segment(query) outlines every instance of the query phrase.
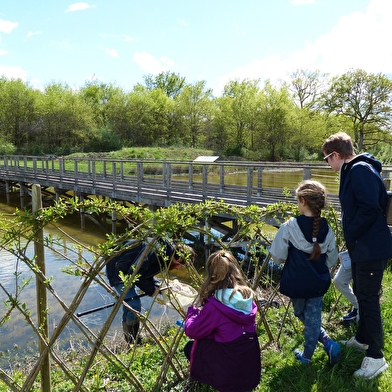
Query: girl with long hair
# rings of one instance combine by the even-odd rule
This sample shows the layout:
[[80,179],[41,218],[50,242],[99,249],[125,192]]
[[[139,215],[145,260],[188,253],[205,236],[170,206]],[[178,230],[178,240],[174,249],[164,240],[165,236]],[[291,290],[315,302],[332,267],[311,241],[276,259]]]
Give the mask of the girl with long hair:
[[192,379],[211,386],[222,392],[245,392],[254,389],[260,381],[261,367],[260,349],[256,329],[256,317],[257,307],[255,303],[253,290],[248,286],[233,254],[228,251],[220,250],[210,255],[205,266],[205,279],[200,288],[196,306],[189,307],[184,326],[186,335],[192,339],[185,347],[184,351],[190,361],[190,375]]

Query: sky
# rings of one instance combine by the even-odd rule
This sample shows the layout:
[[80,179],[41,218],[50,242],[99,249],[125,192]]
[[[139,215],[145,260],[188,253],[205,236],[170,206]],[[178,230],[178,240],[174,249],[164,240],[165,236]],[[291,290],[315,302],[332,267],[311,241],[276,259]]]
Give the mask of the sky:
[[221,95],[225,84],[232,80],[257,79],[274,82],[290,79],[290,75],[297,70],[319,71],[336,77],[352,69],[362,69],[369,73],[382,73],[392,79],[392,0],[92,0],[88,2],[75,2],[64,0],[0,0],[0,75],[10,79],[20,79],[39,90],[52,83],[62,83],[75,88],[83,87],[88,81],[95,80],[116,85],[129,92],[136,84],[144,82],[143,76],[169,71],[178,74],[191,84],[204,79],[207,87],[213,89],[215,97]]

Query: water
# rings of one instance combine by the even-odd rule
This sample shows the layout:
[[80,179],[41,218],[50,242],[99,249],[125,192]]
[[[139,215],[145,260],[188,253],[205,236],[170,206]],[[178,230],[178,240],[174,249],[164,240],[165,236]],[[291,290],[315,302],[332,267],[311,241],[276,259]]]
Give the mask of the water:
[[[60,235],[64,238],[63,244],[56,246],[56,252],[45,247],[45,254],[46,276],[52,277],[52,285],[58,295],[67,305],[71,303],[82,282],[80,278],[64,273],[63,268],[71,264],[67,257],[73,260],[81,256],[92,262],[94,256],[86,250],[80,255],[75,248],[75,253],[70,249],[73,245],[71,241],[63,236],[54,226],[47,226],[44,232],[44,236],[49,234],[55,236]],[[8,251],[0,250],[0,282],[4,290],[0,289],[0,315],[2,319],[7,309],[4,302],[8,299],[5,290],[14,295],[21,289],[16,286],[21,285],[22,279],[33,279],[21,292],[19,299],[31,312],[31,317],[35,322],[37,317],[35,276],[25,264]],[[0,360],[0,367],[7,366],[7,356],[14,355],[22,356],[28,353],[38,352],[37,339],[31,327],[17,309],[12,311],[11,318],[0,329],[0,353],[6,354]],[[78,215],[61,222],[61,229],[86,246],[95,246],[106,239],[103,231],[87,220],[85,230],[80,229],[80,221]],[[114,302],[114,298],[99,285],[93,282],[76,312],[81,312]],[[153,306],[150,318],[154,323],[159,325],[169,323],[174,325],[179,316],[177,312],[165,305],[161,300]],[[59,347],[66,349],[84,337],[74,323],[70,321],[67,327],[62,333],[58,343]],[[89,314],[80,318],[90,329],[97,333],[113,309],[109,308]],[[49,320],[49,331],[50,335],[64,314],[64,310],[53,296],[48,292]],[[0,214],[11,218],[19,201],[19,194],[12,196],[10,204],[6,204],[4,195],[0,193]],[[122,335],[121,320],[121,309],[117,315],[109,332],[109,336]],[[142,297],[142,305],[145,310],[149,309],[153,299],[149,297]],[[32,243],[27,249],[27,256],[32,258],[34,254],[34,248]],[[16,270],[20,275],[18,281],[14,278]]]
[[[262,188],[274,188],[281,189],[288,188],[293,190],[297,188],[299,182],[303,180],[303,169],[283,170],[279,168],[277,163],[277,169],[264,169],[262,172]],[[331,170],[329,167],[324,168],[312,169],[311,176],[312,179],[320,182],[326,187],[328,192],[332,194],[337,194],[338,192],[339,175]],[[224,179],[225,184],[232,185],[247,186],[247,173],[232,173],[225,173]],[[208,173],[208,181],[211,183],[220,183],[220,174]],[[254,171],[252,180],[255,187],[258,183],[258,174]],[[202,175],[193,175],[193,182],[202,182]],[[176,179],[184,179],[184,177],[176,176],[172,177]]]
[[[82,281],[77,277],[66,274],[61,270],[71,263],[60,255],[66,253],[70,257],[76,257],[69,254],[70,240],[64,238],[64,246],[58,246],[57,252],[46,249],[45,256],[47,276],[53,276],[52,285],[58,294],[65,303],[70,304],[79,288]],[[14,293],[17,289],[15,281],[15,271],[18,270],[23,278],[33,277],[32,282],[23,290],[20,299],[31,310],[32,318],[36,320],[36,296],[35,277],[25,265],[8,252],[0,249],[0,282],[8,292]],[[22,353],[32,351],[37,351],[37,340],[31,328],[17,311],[13,311],[10,321],[6,322],[0,329],[0,353],[8,351]],[[79,216],[75,215],[62,222],[61,226],[71,237],[88,246],[95,246],[104,241],[106,233],[87,219],[85,229],[81,230]],[[280,170],[265,170],[263,174],[263,187],[282,188],[286,187],[294,189],[302,179],[303,174],[302,170],[294,170],[287,173]],[[81,312],[114,302],[113,297],[97,284],[92,284],[77,311]],[[158,324],[170,323],[174,325],[178,317],[178,313],[166,306],[162,302],[155,304],[149,318]],[[109,308],[80,317],[86,325],[95,332],[99,330],[111,312]],[[336,174],[330,169],[312,171],[312,178],[323,182],[331,193],[337,193],[337,185]],[[16,207],[21,208],[19,193],[11,195],[9,204],[7,204],[4,193],[0,193],[0,214],[12,217]],[[64,310],[52,296],[48,295],[50,313],[49,322],[50,334],[64,314]],[[62,333],[59,345],[64,348],[69,347],[75,339],[84,338],[74,324],[70,322],[66,330]],[[245,185],[247,180],[245,173],[225,175],[226,184]],[[121,333],[121,310],[116,317],[109,332],[111,336]],[[4,291],[0,289],[0,318],[4,315],[6,308],[4,302],[7,298]],[[59,235],[58,230],[52,226],[46,228],[44,234]],[[152,301],[151,297],[142,297],[143,308],[148,309]],[[219,182],[219,175],[209,174],[209,182]],[[181,269],[174,275],[181,281],[186,281],[187,277],[181,275]],[[92,260],[93,256],[84,250],[83,255],[87,260]],[[6,366],[6,359],[0,357],[0,366]],[[30,258],[34,254],[32,246],[28,248]],[[107,229],[107,234],[111,231],[110,223]],[[199,181],[198,177],[194,175],[194,181]],[[254,185],[258,177],[254,177]]]

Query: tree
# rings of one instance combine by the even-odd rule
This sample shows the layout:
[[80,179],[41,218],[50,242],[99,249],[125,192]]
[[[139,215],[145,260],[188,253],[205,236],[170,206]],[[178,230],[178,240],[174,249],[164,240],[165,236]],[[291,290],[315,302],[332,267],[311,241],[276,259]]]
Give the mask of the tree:
[[[276,161],[278,157],[283,155],[284,148],[289,145],[290,130],[289,123],[289,112],[293,107],[293,103],[290,98],[287,89],[284,87],[278,90],[273,87],[269,81],[267,81],[263,90],[262,91],[262,97],[258,106],[260,114],[259,118],[260,124],[260,128],[258,140],[258,147],[268,151],[269,156],[267,157],[272,161]],[[278,152],[280,149],[280,155]]]
[[176,101],[177,110],[181,117],[183,125],[187,129],[187,134],[190,140],[190,144],[193,149],[199,145],[200,146],[201,139],[199,138],[202,132],[211,120],[212,106],[211,102],[212,96],[212,89],[206,88],[206,81],[199,81],[192,85],[185,86],[182,92],[177,96]]
[[80,89],[80,93],[83,98],[88,105],[93,109],[96,123],[98,127],[109,127],[106,111],[107,105],[114,96],[118,95],[122,96],[122,90],[118,87],[112,84],[107,84],[96,80],[92,81],[86,82],[85,86]]
[[143,76],[146,88],[151,91],[155,89],[160,89],[170,98],[176,98],[180,94],[182,90],[185,85],[185,77],[181,77],[180,75],[173,72],[166,71],[159,74],[155,76],[151,74]]
[[20,148],[29,142],[31,133],[35,130],[37,126],[40,122],[40,118],[37,109],[37,100],[40,93],[32,89],[20,79],[12,80],[0,78],[0,136],[17,148]]
[[390,133],[392,128],[391,116],[392,94],[392,81],[382,74],[368,74],[365,70],[351,70],[339,77],[333,78],[331,85],[324,97],[324,107],[331,113],[336,113],[348,117],[351,121],[353,125],[354,141],[359,151],[363,150],[366,146],[374,145],[378,141],[383,139],[382,133]]
[[309,109],[316,109],[319,98],[325,90],[326,83],[326,79],[327,75],[322,73],[318,70],[312,71],[300,69],[301,70],[297,70],[291,74],[291,83],[289,83],[288,88],[292,95],[297,105],[302,109],[306,108]]
[[163,145],[167,144],[169,137],[170,114],[172,111],[173,101],[163,93],[162,89],[148,90],[145,86],[137,85],[131,93],[121,95],[117,95],[107,103],[107,110],[108,120],[116,133],[117,133],[124,145],[129,146],[142,146]]
[[223,95],[218,101],[220,106],[222,119],[227,127],[229,135],[231,135],[231,141],[233,152],[240,155],[243,148],[249,144],[250,137],[252,130],[253,118],[256,108],[256,98],[259,91],[259,80],[248,80],[246,79],[242,81],[234,80],[225,85]]
[[83,97],[68,86],[56,82],[46,86],[40,101],[40,115],[42,120],[40,126],[34,131],[34,141],[37,147],[41,149],[40,153],[44,152],[48,153],[65,154],[74,150],[83,151],[93,138],[97,137],[93,111],[91,106],[86,105]]

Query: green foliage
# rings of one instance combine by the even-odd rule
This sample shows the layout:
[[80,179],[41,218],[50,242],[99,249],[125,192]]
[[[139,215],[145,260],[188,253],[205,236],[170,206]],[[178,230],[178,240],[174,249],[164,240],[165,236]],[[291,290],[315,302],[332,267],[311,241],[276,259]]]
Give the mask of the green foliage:
[[383,164],[391,165],[392,163],[392,135],[389,139],[389,142],[384,142],[378,143],[369,150],[373,155],[377,157]]
[[108,152],[122,149],[121,148],[121,141],[116,133],[111,129],[107,127],[102,127],[104,128],[99,129],[97,133],[95,138],[87,141],[84,150],[94,152]]
[[173,72],[165,71],[167,72],[162,72],[155,76],[151,74],[147,75],[144,75],[143,79],[146,86],[150,91],[158,89],[162,90],[169,98],[176,98],[182,91],[185,85],[185,78]]
[[[73,153],[111,151],[126,147],[166,147],[173,146],[211,149],[215,151],[248,159],[276,161],[287,160],[303,161],[321,158],[320,147],[327,136],[341,130],[352,135],[358,150],[378,150],[380,142],[390,144],[392,82],[384,75],[369,74],[361,70],[352,70],[341,76],[329,80],[320,71],[298,70],[293,73],[291,82],[280,86],[273,86],[268,80],[262,87],[259,80],[232,80],[226,84],[220,97],[213,96],[205,81],[200,81],[190,84],[180,75],[170,72],[144,76],[144,84],[136,84],[130,93],[115,85],[96,81],[88,82],[78,91],[65,84],[53,82],[42,91],[35,90],[21,80],[0,79],[0,140],[4,140],[3,152],[7,154],[43,155],[48,154],[64,155]],[[391,162],[387,150],[379,152],[384,163]]]
[[0,139],[0,155],[13,155],[16,151],[16,147],[11,143],[1,138]]
[[[125,207],[116,203],[99,200],[86,200],[82,202],[76,199],[69,201],[61,201],[34,214],[28,211],[16,211],[13,221],[1,217],[0,222],[1,237],[0,246],[13,254],[32,271],[43,279],[49,294],[59,301],[53,288],[51,278],[42,275],[34,261],[27,256],[25,242],[33,241],[38,230],[82,209],[93,213],[116,213],[130,223],[125,233],[108,235],[107,241],[97,247],[87,248],[95,257],[92,261],[85,258],[81,249],[85,247],[81,244],[64,252],[71,267],[66,271],[81,278],[81,287],[72,302],[64,307],[66,317],[58,322],[54,334],[55,339],[65,329],[90,284],[99,284],[111,292],[101,275],[107,258],[115,255],[118,249],[114,246],[129,238],[161,237],[179,242],[187,232],[199,233],[217,246],[229,249],[235,242],[246,241],[248,255],[254,266],[249,282],[261,297],[278,301],[279,307],[260,306],[258,318],[258,332],[262,350],[263,375],[256,392],[279,391],[321,391],[332,390],[340,392],[387,390],[392,381],[391,375],[387,372],[377,379],[368,381],[352,379],[352,373],[359,367],[363,355],[343,348],[342,362],[332,368],[328,366],[324,350],[320,347],[316,350],[311,367],[305,367],[295,363],[292,351],[303,343],[302,325],[293,315],[288,299],[279,294],[276,281],[265,274],[263,266],[266,259],[267,247],[274,235],[264,222],[270,218],[280,222],[297,213],[297,205],[290,203],[279,203],[260,208],[256,206],[236,207],[213,201],[192,205],[174,205],[153,212],[140,206]],[[106,332],[112,316],[121,308],[121,296],[103,327],[99,336],[95,336],[83,326],[83,320],[79,320],[80,327],[86,334],[83,342],[73,342],[72,349],[65,351],[56,348],[56,340],[50,342],[53,367],[52,372],[52,382],[56,391],[80,390],[85,391],[111,390],[122,391],[213,391],[209,387],[188,381],[189,364],[182,352],[182,348],[187,340],[181,328],[166,326],[159,331],[148,319],[148,313],[138,315],[143,324],[145,335],[141,345],[125,347],[122,341],[111,340]],[[40,390],[39,379],[34,371],[36,356],[24,360],[23,366],[13,368],[12,374],[1,370],[0,391],[13,390],[28,390],[32,392]],[[347,309],[347,303],[339,300],[332,286],[324,299],[323,325],[335,340],[350,338],[355,331],[342,326],[338,321]],[[4,324],[17,312],[23,315],[35,334],[42,337],[42,333],[30,318],[30,311],[19,294],[31,283],[21,280],[17,270],[15,277],[17,293],[8,292],[7,311],[1,316],[0,325]],[[390,267],[385,274],[382,307],[386,339],[385,354],[387,360],[391,362],[392,306],[392,275]],[[230,238],[223,240],[221,235],[211,231],[207,225],[199,225],[215,215],[236,217],[238,225]],[[339,246],[343,246],[338,212],[331,208],[325,211],[325,215],[335,231]],[[202,278],[194,266],[187,263],[188,273],[194,286],[198,287]],[[43,239],[46,248],[53,249],[64,241],[59,237],[47,236]],[[169,278],[167,271],[162,271],[163,280]]]
[[131,147],[129,148],[124,148],[118,151],[114,151],[109,154],[109,158],[120,159],[143,159],[166,160],[170,161],[174,160],[193,161],[197,157],[201,155],[204,156],[211,156],[214,152],[210,150],[202,149],[195,149],[183,147],[179,148],[141,147]]
[[325,108],[332,113],[336,113],[345,117],[351,121],[353,126],[354,142],[359,152],[375,144],[379,141],[381,134],[390,135],[389,127],[385,127],[386,124],[390,124],[391,110],[392,81],[386,75],[380,74],[370,74],[361,69],[352,69],[342,75],[333,78],[329,88],[323,98]]

